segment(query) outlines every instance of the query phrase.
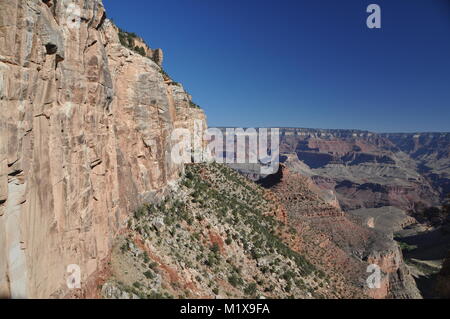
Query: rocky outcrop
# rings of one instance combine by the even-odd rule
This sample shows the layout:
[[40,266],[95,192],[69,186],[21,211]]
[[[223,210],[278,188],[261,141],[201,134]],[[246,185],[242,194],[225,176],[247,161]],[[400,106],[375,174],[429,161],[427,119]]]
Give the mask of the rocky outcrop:
[[143,202],[151,200],[164,192],[167,186],[179,178],[184,166],[170,161],[171,133],[175,128],[186,128],[193,131],[197,119],[205,129],[205,117],[201,109],[191,108],[191,98],[179,84],[174,84],[161,69],[162,52],[156,53],[159,57],[156,62],[124,47],[120,43],[116,29],[106,16],[101,0],[63,1],[9,0],[0,2],[0,107],[2,114],[0,121],[0,297],[62,297],[68,294],[66,282],[68,265],[75,264],[80,267],[82,289],[95,276],[110,253],[113,236],[122,228],[130,213]]
[[333,217],[345,216],[337,203],[336,198],[327,192],[325,192],[316,185],[308,178],[299,174],[291,172],[285,165],[281,164],[279,169],[276,174],[270,175],[260,180],[259,183],[264,187],[275,190],[285,207],[297,216],[308,217]]
[[[381,250],[374,250],[368,257],[368,262],[379,266],[382,272],[385,276],[387,280],[382,280],[381,286],[381,290],[387,290],[387,297],[394,299],[420,299],[422,297],[410,272],[406,264],[404,263],[402,254],[400,248],[392,241],[390,245]],[[369,294],[375,292],[376,297],[380,293],[373,289],[368,289]]]
[[134,33],[130,33],[123,30],[113,25],[112,27],[116,30],[116,32],[119,36],[119,40],[122,45],[138,53],[143,56],[151,59],[162,68],[163,60],[163,53],[162,49],[158,48],[159,49],[154,49],[150,48],[146,42],[140,37]]
[[[390,237],[383,233],[365,226],[354,221],[352,215],[346,214],[339,208],[326,201],[310,184],[310,179],[292,171],[282,164],[278,172],[261,180],[261,184],[273,191],[286,208],[288,219],[288,224],[297,229],[303,239],[299,246],[302,252],[316,263],[332,271],[331,276],[343,275],[346,281],[357,287],[363,287],[364,293],[371,298],[420,298],[421,296],[409,271],[403,260],[403,256],[396,242]],[[366,280],[369,275],[366,270],[369,265],[378,265],[382,276],[379,288],[368,287]]]

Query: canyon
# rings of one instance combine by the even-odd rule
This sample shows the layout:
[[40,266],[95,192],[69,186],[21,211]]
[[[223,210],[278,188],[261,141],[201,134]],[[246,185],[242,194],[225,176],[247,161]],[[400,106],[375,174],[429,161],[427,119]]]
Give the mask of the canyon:
[[[283,133],[280,152],[290,156],[285,159],[293,166],[298,165],[296,169],[311,177],[322,187],[335,190],[342,206],[346,211],[362,208],[375,208],[385,206],[395,206],[407,211],[417,209],[421,206],[431,206],[439,204],[448,193],[447,186],[449,174],[449,164],[448,148],[450,144],[450,134],[443,133],[399,134],[378,134],[369,132],[352,130],[319,130],[297,129],[282,129]],[[407,145],[415,141],[415,147],[408,149]],[[307,166],[300,167],[303,163]],[[295,163],[298,159],[301,163]]]
[[[394,219],[393,223],[404,227],[413,221],[408,215],[432,207],[441,205],[449,193],[448,185],[450,174],[450,133],[400,133],[392,134],[353,130],[314,129],[298,128],[280,128],[280,161],[291,170],[311,179],[314,185],[322,191],[322,195],[338,202],[342,210],[370,219],[376,215],[391,215]],[[257,180],[265,176],[260,174],[260,165],[232,164],[232,166],[248,177]]]
[[[324,200],[343,210],[346,216],[357,224],[375,230],[386,237],[385,242],[399,241],[401,246],[408,248],[405,252],[409,266],[426,297],[437,297],[435,286],[440,284],[436,277],[450,248],[445,211],[442,207],[449,192],[448,185],[450,173],[450,133],[378,133],[356,130],[311,129],[303,128],[280,128],[280,160],[288,170],[307,178],[308,189],[313,189]],[[232,164],[232,166],[244,175],[256,181],[267,180],[266,176],[259,173],[260,165]],[[301,205],[292,202],[289,189],[279,192],[285,199],[287,207],[292,207],[294,215],[298,215]],[[322,212],[330,217],[330,213]]]
[[[170,153],[179,140],[172,138],[174,130],[183,129],[201,141],[207,129],[206,116],[183,87],[163,70],[163,49],[152,48],[139,36],[121,29],[108,19],[101,0],[62,1],[56,0],[9,0],[0,2],[0,211],[0,298],[105,298],[109,299],[184,298],[421,298],[410,268],[405,262],[403,253],[394,238],[396,233],[416,223],[414,213],[439,205],[449,190],[450,173],[449,158],[450,133],[380,134],[354,130],[281,129],[281,166],[274,175],[261,176],[256,168],[228,167],[205,158],[204,163],[174,163]],[[378,265],[381,271],[381,283],[378,289],[367,288],[367,266]],[[72,289],[67,283],[67,268],[76,264],[80,271],[81,288]],[[448,261],[439,275],[448,278]],[[202,143],[197,151],[203,154],[207,143]]]

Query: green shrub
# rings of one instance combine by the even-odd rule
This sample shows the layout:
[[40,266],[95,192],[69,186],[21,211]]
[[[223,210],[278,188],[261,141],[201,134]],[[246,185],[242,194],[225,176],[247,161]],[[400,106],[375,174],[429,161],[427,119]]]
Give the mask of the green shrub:
[[144,47],[141,47],[137,46],[134,48],[134,52],[135,51],[141,55],[145,57],[146,57],[146,53]]
[[144,272],[144,276],[148,279],[152,279],[156,276],[152,273],[154,272],[149,271],[145,271],[147,272]]
[[142,285],[138,282],[134,282],[133,285],[135,288],[139,289],[141,286]]
[[157,268],[158,264],[155,262],[153,262],[149,264],[149,268],[152,268],[150,269],[155,270]]
[[240,277],[236,274],[232,274],[232,275],[228,277],[228,281],[233,287],[237,287],[243,285],[244,282],[243,281],[241,277]]
[[255,295],[257,291],[257,287],[256,283],[251,283],[244,289],[244,293],[249,296],[253,296]]
[[200,109],[200,106],[195,103],[191,101],[189,103],[191,108],[195,108]]
[[218,254],[220,252],[220,248],[218,244],[219,243],[215,243],[211,246],[211,250],[214,254]]

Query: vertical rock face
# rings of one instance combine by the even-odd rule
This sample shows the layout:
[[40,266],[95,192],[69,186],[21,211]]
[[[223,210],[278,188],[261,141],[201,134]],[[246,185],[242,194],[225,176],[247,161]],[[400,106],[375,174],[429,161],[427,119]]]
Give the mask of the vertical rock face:
[[99,271],[110,250],[112,238],[123,225],[129,213],[138,205],[163,193],[167,186],[178,178],[183,168],[170,160],[171,134],[175,128],[186,128],[193,131],[196,123],[201,123],[202,129],[206,128],[205,116],[200,109],[191,108],[190,97],[180,86],[164,76],[160,66],[153,61],[123,47],[119,41],[116,29],[106,17],[101,0],[63,1],[9,0],[0,2],[0,192],[0,297],[62,297],[68,293],[66,282],[68,265],[75,264],[80,266],[82,286]]

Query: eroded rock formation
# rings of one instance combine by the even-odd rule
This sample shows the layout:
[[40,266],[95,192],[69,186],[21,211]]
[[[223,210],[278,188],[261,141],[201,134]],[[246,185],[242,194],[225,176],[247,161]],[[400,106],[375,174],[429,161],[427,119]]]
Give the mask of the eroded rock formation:
[[62,297],[68,294],[66,282],[68,264],[80,265],[82,286],[99,272],[111,249],[112,238],[123,225],[128,216],[139,204],[163,193],[168,184],[178,179],[183,167],[170,161],[171,133],[177,127],[193,130],[195,120],[201,121],[206,128],[204,112],[191,106],[190,97],[179,84],[174,83],[161,69],[162,53],[158,51],[158,63],[123,47],[120,43],[115,26],[107,19],[101,0],[63,1],[9,0],[0,2],[0,138],[0,297]]
[[[341,207],[346,211],[363,208],[376,208],[384,206],[395,206],[406,211],[415,210],[417,205],[426,206],[432,206],[439,203],[440,191],[427,176],[423,175],[418,162],[403,151],[398,141],[388,139],[387,136],[363,131],[345,130],[289,129],[283,128],[280,146],[281,152],[286,154],[286,163],[289,167],[310,177],[320,186],[336,191]],[[298,167],[301,163],[305,167]]]
[[[365,294],[372,298],[422,298],[409,271],[403,260],[402,253],[395,241],[377,230],[365,227],[353,219],[352,215],[343,212],[339,207],[333,206],[333,202],[329,202],[321,196],[321,192],[315,187],[311,187],[310,179],[297,173],[290,171],[285,165],[281,165],[279,172],[260,181],[264,186],[269,186],[286,208],[288,219],[288,224],[296,228],[303,240],[300,245],[300,251],[310,258],[312,262],[333,270],[335,276],[344,276],[345,281],[359,287],[364,287]],[[368,288],[366,281],[368,276],[366,268],[370,265],[378,265],[382,275],[379,288]]]

